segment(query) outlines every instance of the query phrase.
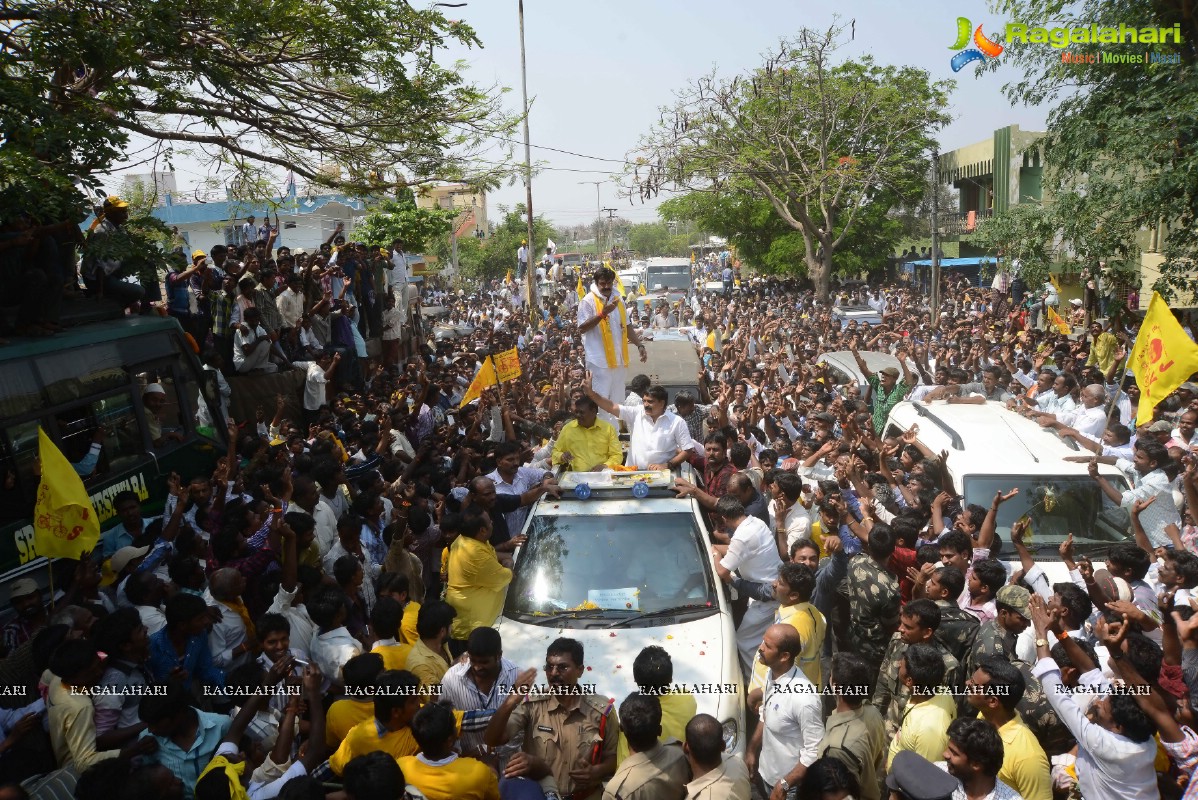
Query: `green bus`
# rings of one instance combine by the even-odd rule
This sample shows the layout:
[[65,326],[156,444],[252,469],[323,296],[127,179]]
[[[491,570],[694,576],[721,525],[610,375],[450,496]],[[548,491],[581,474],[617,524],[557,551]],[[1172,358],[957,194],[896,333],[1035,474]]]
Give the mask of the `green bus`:
[[[104,428],[101,453],[96,470],[83,480],[104,530],[118,523],[111,500],[120,492],[131,489],[141,499],[144,517],[161,512],[167,495],[166,480],[172,471],[186,478],[210,474],[218,457],[224,454],[226,434],[222,426],[200,428],[196,423],[200,403],[207,405],[206,419],[222,420],[213,373],[204,370],[182,328],[172,317],[135,316],[84,324],[47,339],[25,339],[0,347],[0,557],[0,597],[6,597],[5,585],[25,575],[46,586],[49,562],[37,555],[31,519],[39,480],[35,473],[40,425],[72,463],[86,455],[99,429]],[[166,402],[155,414],[143,404],[144,389],[156,383],[166,392]],[[160,446],[154,447],[151,429],[160,439]]]

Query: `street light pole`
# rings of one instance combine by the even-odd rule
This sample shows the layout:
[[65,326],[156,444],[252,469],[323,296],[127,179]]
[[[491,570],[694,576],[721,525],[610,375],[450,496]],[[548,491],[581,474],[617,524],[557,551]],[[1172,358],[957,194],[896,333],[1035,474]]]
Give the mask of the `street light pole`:
[[527,262],[525,275],[529,317],[535,328],[539,317],[536,307],[535,271],[532,266],[535,249],[532,192],[531,152],[529,126],[529,108],[527,86],[526,51],[525,45],[523,0],[518,0],[518,8],[520,39],[521,75],[523,103],[523,127],[525,154],[526,205],[527,221]]
[[596,245],[597,251],[601,253],[600,242],[600,226],[601,212],[600,193],[599,186],[610,181],[602,180],[600,181],[580,181],[578,185],[587,184],[591,184],[595,186],[596,190],[596,207],[597,211],[596,216]]

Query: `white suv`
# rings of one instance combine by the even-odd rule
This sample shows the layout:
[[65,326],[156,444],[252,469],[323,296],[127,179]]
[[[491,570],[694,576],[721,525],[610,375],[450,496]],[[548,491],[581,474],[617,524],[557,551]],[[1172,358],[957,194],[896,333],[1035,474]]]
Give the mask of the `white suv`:
[[[948,452],[947,469],[964,502],[988,508],[997,492],[1019,488],[1019,495],[999,507],[996,530],[1003,541],[1001,557],[1014,571],[1021,568],[1009,537],[1012,523],[1029,512],[1032,522],[1029,549],[1052,583],[1069,579],[1057,549],[1070,532],[1074,534],[1076,557],[1088,556],[1100,564],[1111,544],[1132,540],[1128,513],[1105,497],[1094,480],[1089,477],[1087,464],[1063,460],[1069,456],[1086,456],[1089,452],[997,403],[989,401],[983,405],[903,402],[891,411],[884,434],[896,437],[917,424],[917,439],[934,453]],[[1100,471],[1120,492],[1127,489],[1126,477],[1112,466],[1100,466]]]
[[[502,636],[504,656],[523,668],[542,665],[547,646],[560,636],[583,643],[587,670],[580,682],[595,685],[597,692],[619,703],[636,688],[632,666],[637,655],[647,645],[661,645],[673,658],[673,683],[693,690],[699,713],[709,713],[721,722],[729,754],[745,752],[743,690],[731,610],[715,570],[707,533],[696,501],[678,498],[667,486],[673,481],[665,474],[645,498],[635,498],[630,487],[636,473],[617,473],[603,478],[591,473],[566,473],[561,476],[562,498],[543,497],[534,506],[523,530],[529,539],[516,553],[514,573],[497,627]],[[592,480],[590,497],[580,500],[570,489],[587,475]],[[613,478],[615,486],[600,487]],[[693,479],[686,464],[684,476]]]

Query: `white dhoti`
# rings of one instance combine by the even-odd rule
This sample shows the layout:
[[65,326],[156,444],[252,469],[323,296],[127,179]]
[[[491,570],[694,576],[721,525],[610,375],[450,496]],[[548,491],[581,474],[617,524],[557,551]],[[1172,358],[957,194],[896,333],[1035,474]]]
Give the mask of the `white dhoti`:
[[764,602],[750,598],[745,614],[736,630],[737,647],[742,670],[746,676],[751,676],[754,657],[763,640],[765,632],[774,621],[778,606],[776,601]]
[[[623,367],[610,368],[598,365],[587,359],[586,367],[592,376],[592,388],[595,393],[618,405],[622,403],[626,397],[625,384],[627,368]],[[620,422],[618,418],[600,409],[598,416],[613,425],[618,432],[620,428]]]

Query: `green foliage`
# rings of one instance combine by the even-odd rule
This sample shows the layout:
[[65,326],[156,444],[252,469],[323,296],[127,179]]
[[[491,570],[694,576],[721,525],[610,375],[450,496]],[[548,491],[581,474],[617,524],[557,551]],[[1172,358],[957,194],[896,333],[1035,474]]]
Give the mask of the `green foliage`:
[[401,197],[401,199],[388,199],[375,206],[354,231],[354,238],[373,247],[386,248],[397,239],[401,241],[405,250],[412,252],[421,252],[432,243],[449,232],[457,215],[456,211],[444,209],[424,209],[417,207],[412,197]]
[[1186,305],[1198,298],[1198,275],[1193,268],[1198,258],[1198,91],[1198,21],[1191,4],[1182,0],[1086,0],[1072,5],[1053,0],[991,0],[991,9],[1005,18],[1058,27],[1133,24],[1137,27],[1181,25],[1180,44],[1070,44],[1071,53],[1143,55],[1146,50],[1180,55],[1180,63],[1112,65],[1087,69],[1061,63],[1057,51],[1039,45],[1008,42],[1003,56],[988,68],[1018,69],[1022,77],[1003,87],[1012,101],[1033,104],[1060,102],[1050,114],[1045,151],[1044,192],[1052,201],[1052,216],[1071,253],[1091,265],[1100,258],[1112,265],[1122,260],[1124,269],[1139,259],[1143,239],[1162,222],[1168,230],[1161,247],[1162,278],[1155,288],[1165,296]]
[[628,240],[630,249],[646,257],[663,256],[683,257],[689,254],[688,237],[684,234],[677,234],[664,222],[634,224],[628,229]]
[[115,231],[102,236],[88,237],[83,249],[84,257],[94,257],[100,260],[119,260],[122,265],[113,275],[119,278],[134,276],[147,285],[161,279],[167,268],[169,257],[162,246],[171,240],[170,229],[158,219],[148,215],[132,217]]
[[1027,202],[1016,205],[1005,211],[979,222],[974,241],[989,250],[997,251],[1009,262],[1017,258],[1021,263],[1020,273],[1027,286],[1038,286],[1046,280],[1055,257],[1051,246],[1059,228],[1053,211],[1037,203]]
[[[822,33],[805,29],[767,56],[762,67],[728,81],[710,75],[680,94],[675,107],[663,111],[662,120],[644,139],[629,178],[642,197],[654,195],[664,187],[715,193],[722,201],[728,189],[735,205],[746,199],[767,202],[781,221],[803,237],[802,258],[820,296],[827,298],[836,253],[850,249],[853,235],[872,203],[892,204],[922,195],[933,133],[950,120],[944,110],[952,82],[932,82],[926,72],[910,67],[882,66],[867,57],[841,63],[832,61],[844,31],[836,26]],[[772,250],[775,236],[763,236],[751,243],[763,254]],[[783,248],[789,259],[799,250],[790,244]],[[738,210],[745,215],[756,212],[753,206]]]
[[[480,258],[474,263],[468,263],[459,257],[462,273],[468,277],[483,280],[503,278],[509,270],[515,275],[517,264],[517,253],[522,241],[527,238],[527,226],[524,204],[517,204],[512,210],[500,205],[498,209],[502,217],[491,236],[484,240]],[[530,249],[530,260],[534,266],[543,254],[548,239],[558,240],[558,232],[541,216],[534,216],[534,243]]]

